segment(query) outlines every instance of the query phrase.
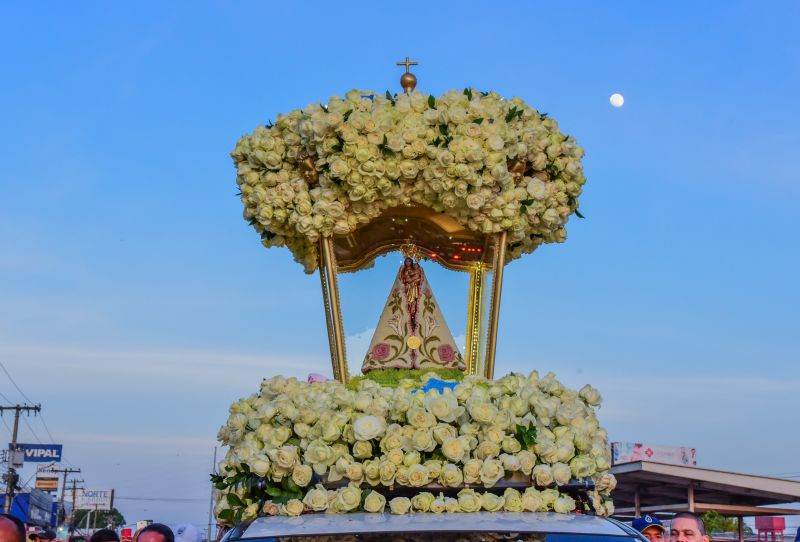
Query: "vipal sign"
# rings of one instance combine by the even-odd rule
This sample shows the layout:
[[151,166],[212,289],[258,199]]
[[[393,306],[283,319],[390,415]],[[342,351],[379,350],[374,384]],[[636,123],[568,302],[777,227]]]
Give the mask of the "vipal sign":
[[19,446],[24,452],[24,462],[60,462],[61,460],[63,445],[59,444],[20,444]]

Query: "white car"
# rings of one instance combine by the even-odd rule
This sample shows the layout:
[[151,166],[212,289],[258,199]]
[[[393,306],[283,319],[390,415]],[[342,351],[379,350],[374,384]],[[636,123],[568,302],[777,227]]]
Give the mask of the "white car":
[[502,541],[537,542],[640,542],[646,539],[628,525],[611,519],[581,514],[489,512],[436,514],[432,513],[417,513],[402,515],[363,513],[344,514],[310,514],[297,517],[278,516],[262,517],[231,529],[221,542],[429,542],[489,542]]

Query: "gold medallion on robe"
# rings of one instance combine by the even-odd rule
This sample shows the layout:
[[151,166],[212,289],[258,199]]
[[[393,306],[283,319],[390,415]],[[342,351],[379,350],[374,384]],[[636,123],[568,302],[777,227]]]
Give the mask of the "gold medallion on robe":
[[409,349],[415,350],[418,349],[421,345],[421,340],[419,337],[415,335],[411,335],[406,339],[406,343]]

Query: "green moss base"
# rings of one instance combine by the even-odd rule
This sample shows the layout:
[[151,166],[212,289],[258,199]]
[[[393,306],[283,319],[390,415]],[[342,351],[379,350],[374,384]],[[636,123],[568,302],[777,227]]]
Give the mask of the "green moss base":
[[355,376],[351,377],[347,385],[348,389],[354,390],[358,388],[359,382],[365,379],[374,381],[385,387],[418,387],[424,383],[423,377],[432,373],[435,373],[437,377],[443,380],[460,382],[466,376],[463,371],[456,369],[378,369],[370,371],[363,375]]

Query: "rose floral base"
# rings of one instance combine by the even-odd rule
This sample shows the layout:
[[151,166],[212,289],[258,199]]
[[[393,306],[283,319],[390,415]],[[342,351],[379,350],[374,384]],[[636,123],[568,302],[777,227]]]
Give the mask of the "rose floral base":
[[[609,496],[616,483],[611,474],[607,435],[596,419],[596,409],[602,401],[598,392],[588,385],[578,391],[564,387],[551,372],[541,379],[536,371],[527,376],[513,374],[491,381],[479,376],[467,376],[453,389],[420,391],[419,381],[401,380],[397,387],[386,387],[366,378],[358,382],[357,389],[349,389],[337,381],[307,383],[281,377],[263,380],[259,393],[233,403],[227,423],[220,429],[219,440],[230,448],[212,478],[218,490],[216,513],[219,523],[230,524],[265,514],[296,515],[309,512],[383,511],[388,506],[391,512],[551,511],[564,512],[579,510],[605,515],[614,512]],[[585,491],[576,495],[573,480],[586,481]]]

